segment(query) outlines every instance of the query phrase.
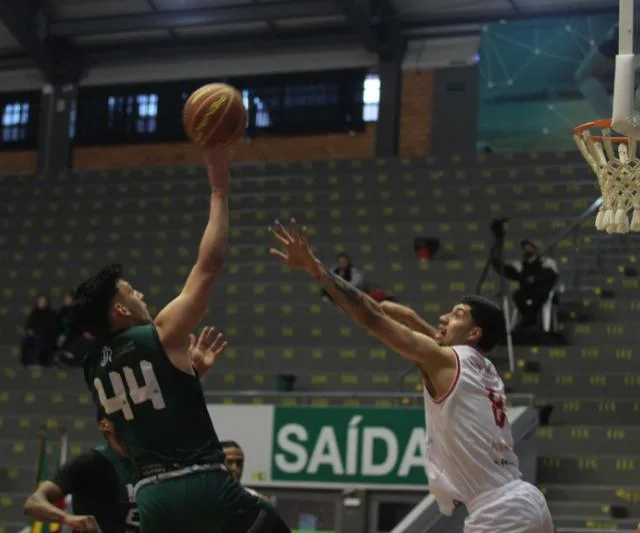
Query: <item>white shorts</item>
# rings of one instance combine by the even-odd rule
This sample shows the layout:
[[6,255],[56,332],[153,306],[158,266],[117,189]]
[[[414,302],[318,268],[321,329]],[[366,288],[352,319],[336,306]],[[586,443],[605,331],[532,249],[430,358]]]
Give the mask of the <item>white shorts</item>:
[[517,480],[509,483],[499,489],[485,493],[474,499],[472,503],[467,505],[469,515],[465,522],[464,533],[553,533],[554,529],[552,518],[545,497],[535,486],[521,480]]

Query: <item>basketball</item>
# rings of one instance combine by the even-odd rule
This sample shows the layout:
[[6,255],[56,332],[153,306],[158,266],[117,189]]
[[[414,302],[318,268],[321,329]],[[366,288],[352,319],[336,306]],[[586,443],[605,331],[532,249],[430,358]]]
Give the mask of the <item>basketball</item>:
[[218,83],[203,85],[189,96],[183,110],[183,123],[186,134],[197,145],[203,147],[233,142],[240,138],[244,133],[246,125],[246,112],[240,92],[230,85]]

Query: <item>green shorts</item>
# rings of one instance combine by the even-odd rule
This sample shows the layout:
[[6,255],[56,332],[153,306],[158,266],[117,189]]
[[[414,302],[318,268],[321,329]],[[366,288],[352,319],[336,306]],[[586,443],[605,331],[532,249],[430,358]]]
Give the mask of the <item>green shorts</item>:
[[234,480],[228,471],[220,469],[197,472],[144,485],[139,489],[136,498],[140,519],[140,533],[285,533],[289,531],[271,506],[258,497],[250,493]]

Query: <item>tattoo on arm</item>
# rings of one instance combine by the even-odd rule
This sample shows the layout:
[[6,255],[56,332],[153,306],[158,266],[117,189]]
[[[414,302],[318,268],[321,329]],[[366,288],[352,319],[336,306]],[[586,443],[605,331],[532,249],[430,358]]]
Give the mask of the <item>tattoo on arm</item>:
[[336,291],[343,295],[346,299],[355,304],[361,304],[364,300],[364,294],[343,278],[331,272],[327,272],[326,275]]
[[331,272],[324,271],[319,280],[324,289],[328,292],[338,306],[355,320],[363,325],[382,311],[378,304],[364,293],[339,276]]

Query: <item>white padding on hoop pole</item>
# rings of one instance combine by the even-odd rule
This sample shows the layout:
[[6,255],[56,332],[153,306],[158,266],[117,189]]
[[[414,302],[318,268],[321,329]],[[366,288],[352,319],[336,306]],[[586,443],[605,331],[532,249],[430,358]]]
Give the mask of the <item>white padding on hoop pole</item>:
[[640,113],[636,112],[634,108],[634,100],[635,68],[634,64],[635,58],[634,54],[620,54],[616,56],[614,86],[612,125],[612,129],[626,136],[633,137],[640,137]]

